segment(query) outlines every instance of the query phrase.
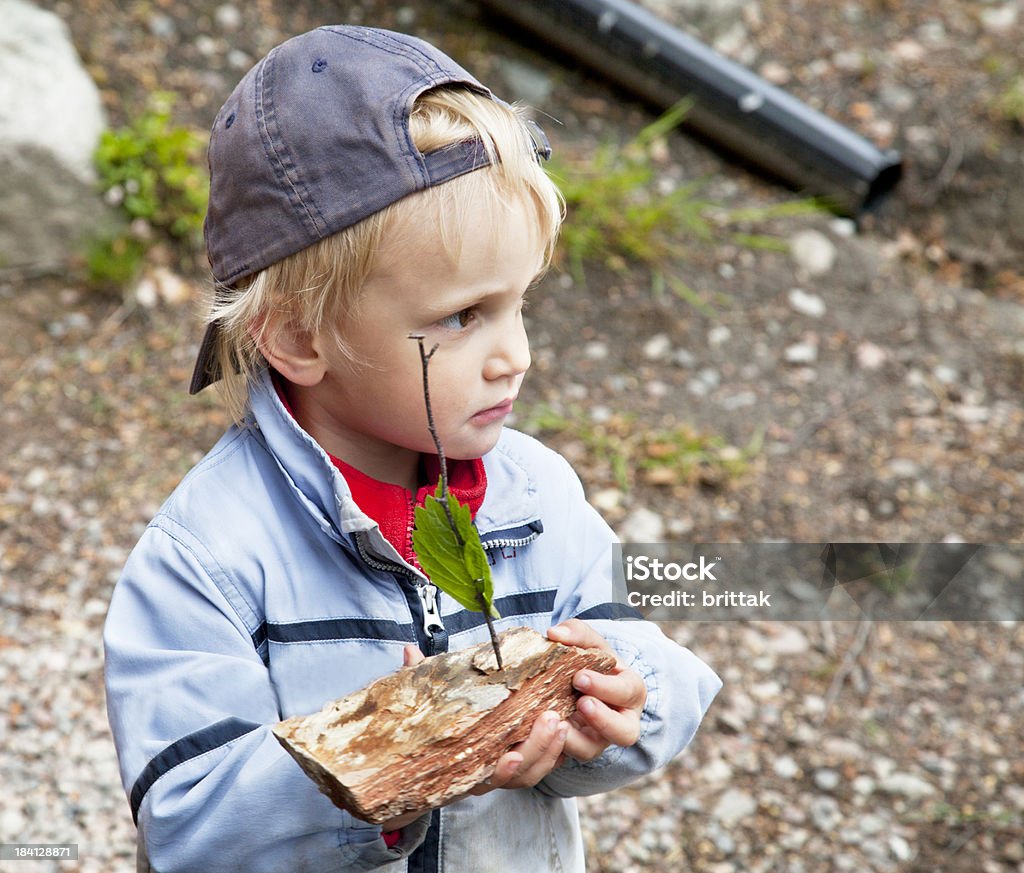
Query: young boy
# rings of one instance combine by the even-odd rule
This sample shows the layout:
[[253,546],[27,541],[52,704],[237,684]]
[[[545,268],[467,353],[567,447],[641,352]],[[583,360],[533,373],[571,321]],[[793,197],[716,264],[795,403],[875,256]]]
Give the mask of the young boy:
[[[439,51],[414,38],[368,28],[326,27],[290,40],[269,53],[240,83],[215,120],[210,146],[211,192],[205,238],[217,287],[191,390],[219,381],[236,424],[178,487],[134,549],[112,600],[105,633],[108,706],[124,782],[138,827],[140,868],[169,871],[583,871],[584,863],[574,796],[611,790],[665,764],[687,744],[720,684],[705,664],[646,622],[626,620],[611,594],[612,533],[585,501],[579,481],[561,457],[503,426],[531,360],[522,315],[526,291],[546,266],[560,220],[559,196],[540,167],[544,136]],[[309,712],[425,655],[486,641],[484,619],[441,595],[420,570],[411,547],[413,508],[437,482],[438,462],[426,423],[419,353],[413,334],[439,347],[430,364],[432,406],[455,495],[470,506],[491,562],[501,628],[526,624],[564,644],[605,647],[620,659],[614,675],[576,674],[580,710],[567,722],[548,712],[536,720],[528,739],[502,756],[491,779],[444,809],[417,811],[375,827],[336,809],[279,746],[269,728],[282,718]]]

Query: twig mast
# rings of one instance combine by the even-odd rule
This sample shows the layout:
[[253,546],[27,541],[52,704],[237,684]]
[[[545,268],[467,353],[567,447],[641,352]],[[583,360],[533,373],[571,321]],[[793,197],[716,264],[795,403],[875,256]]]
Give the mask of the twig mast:
[[[440,344],[436,344],[427,352],[423,335],[413,334],[409,337],[417,341],[421,362],[423,389],[428,428],[438,456],[440,468],[440,494],[439,499],[449,525],[461,551],[465,549],[466,544],[452,515],[448,500],[448,476],[446,456],[435,425],[429,387],[429,363]],[[495,656],[498,669],[503,667],[499,643],[490,613],[490,609],[484,594],[481,580],[477,580],[478,590],[477,597],[486,622]]]

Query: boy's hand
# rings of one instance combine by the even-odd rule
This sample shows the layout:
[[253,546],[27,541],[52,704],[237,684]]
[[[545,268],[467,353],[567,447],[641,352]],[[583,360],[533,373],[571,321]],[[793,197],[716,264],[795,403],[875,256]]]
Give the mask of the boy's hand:
[[[580,670],[574,678],[574,686],[584,695],[578,700],[577,711],[569,718],[570,728],[564,746],[564,753],[580,762],[594,759],[610,745],[631,746],[638,741],[640,729],[640,718],[647,696],[647,689],[640,675],[617,660],[617,664],[612,674],[603,674],[589,670]],[[548,638],[561,644],[589,648],[597,648],[615,654],[605,639],[582,620],[571,619],[548,630]]]

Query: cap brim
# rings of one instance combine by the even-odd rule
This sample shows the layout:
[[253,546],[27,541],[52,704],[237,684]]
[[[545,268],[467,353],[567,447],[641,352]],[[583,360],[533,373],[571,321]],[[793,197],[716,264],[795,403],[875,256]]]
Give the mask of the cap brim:
[[221,369],[216,359],[216,349],[219,332],[216,323],[211,323],[207,327],[200,346],[189,387],[189,395],[195,395],[208,386],[220,380],[222,376]]

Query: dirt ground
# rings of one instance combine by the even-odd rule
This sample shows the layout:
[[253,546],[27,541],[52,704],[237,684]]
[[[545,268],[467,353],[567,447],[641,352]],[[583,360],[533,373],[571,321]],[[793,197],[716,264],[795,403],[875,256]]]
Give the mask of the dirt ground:
[[[684,301],[643,265],[588,264],[584,281],[555,268],[535,295],[528,314],[535,365],[525,384],[515,422],[565,453],[578,469],[592,500],[622,536],[641,541],[1019,542],[1024,519],[1024,126],[999,111],[1001,97],[1023,71],[1024,5],[973,0],[871,0],[859,1],[746,3],[726,45],[751,67],[875,142],[904,152],[905,179],[881,208],[856,224],[823,214],[762,220],[740,229],[792,242],[809,229],[824,235],[835,264],[817,276],[788,249],[748,247],[724,232],[704,241],[683,239],[683,253],[657,270],[693,290]],[[1013,623],[849,626],[725,623],[671,628],[721,672],[727,684],[693,749],[656,780],[584,806],[592,870],[1024,871],[1024,671],[1022,627]],[[71,276],[0,276],[0,439],[1,651],[14,663],[29,646],[55,647],[77,633],[85,667],[72,671],[89,709],[89,741],[104,741],[97,640],[106,602],[124,556],[167,493],[221,433],[226,421],[213,396],[187,397],[186,386],[199,336],[192,306],[91,294]],[[146,93],[158,87],[180,93],[178,119],[205,128],[231,87],[254,60],[284,37],[320,23],[357,22],[409,30],[438,43],[505,97],[524,96],[555,120],[544,123],[556,152],[579,157],[603,141],[627,141],[655,117],[650,108],[518,34],[471,3],[276,1],[40,2],[63,17],[116,125],[142,108]],[[679,132],[660,158],[665,179],[704,179],[701,195],[725,208],[773,205],[796,196]],[[130,821],[115,831],[99,869],[128,869]],[[5,729],[19,751],[42,722],[21,703]],[[62,805],[61,821],[85,836],[103,826],[76,802]],[[687,432],[698,449],[686,465],[661,464]],[[16,751],[16,771],[28,780],[49,778],[27,753]],[[52,809],[42,800],[20,808],[23,823]],[[685,3],[661,3],[665,16],[684,22]],[[85,789],[53,786],[62,799]]]

